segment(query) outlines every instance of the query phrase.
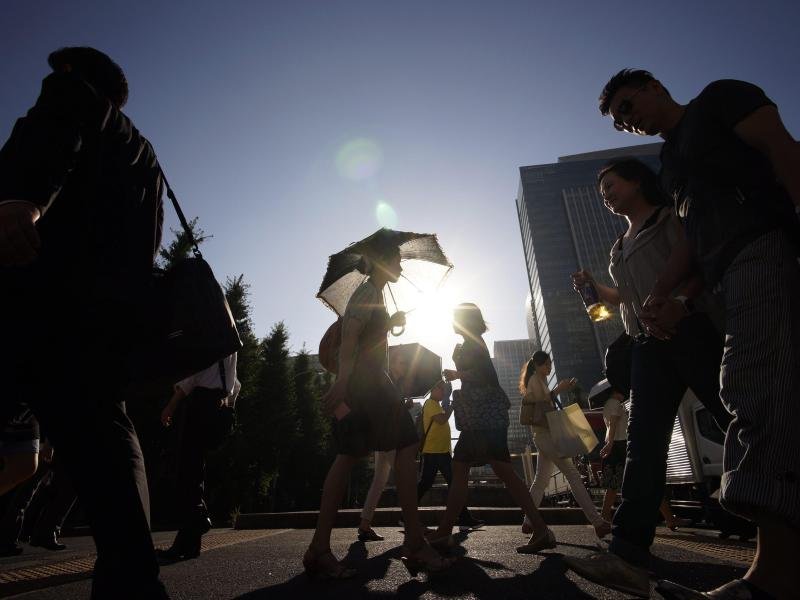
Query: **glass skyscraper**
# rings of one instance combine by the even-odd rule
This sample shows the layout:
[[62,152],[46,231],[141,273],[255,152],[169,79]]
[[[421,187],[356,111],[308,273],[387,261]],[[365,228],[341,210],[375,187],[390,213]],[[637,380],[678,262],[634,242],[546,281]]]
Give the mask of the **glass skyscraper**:
[[511,453],[521,453],[524,449],[526,444],[532,444],[529,427],[521,425],[519,421],[519,413],[521,401],[521,395],[519,391],[519,383],[521,368],[538,346],[535,339],[511,340],[495,341],[493,347],[494,356],[493,361],[498,377],[501,386],[508,396],[510,403],[509,416],[508,445]]
[[626,230],[626,221],[613,215],[605,208],[596,186],[596,174],[610,159],[628,156],[637,157],[657,171],[660,167],[658,155],[661,143],[592,152],[559,158],[557,163],[520,167],[520,183],[516,203],[530,287],[533,320],[541,348],[550,354],[553,360],[552,384],[559,379],[576,377],[584,395],[602,378],[604,350],[624,329],[617,313],[605,322],[593,324],[587,315],[580,297],[572,288],[570,275],[581,268],[590,271],[599,282],[611,284],[608,268],[610,250],[614,242]]

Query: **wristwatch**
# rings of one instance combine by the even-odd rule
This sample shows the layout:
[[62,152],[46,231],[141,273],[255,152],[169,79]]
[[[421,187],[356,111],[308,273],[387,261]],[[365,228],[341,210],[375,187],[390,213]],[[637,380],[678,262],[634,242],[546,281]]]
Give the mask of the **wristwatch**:
[[692,314],[695,310],[695,306],[693,300],[684,295],[680,295],[673,298],[678,301],[683,305],[684,309],[687,314]]

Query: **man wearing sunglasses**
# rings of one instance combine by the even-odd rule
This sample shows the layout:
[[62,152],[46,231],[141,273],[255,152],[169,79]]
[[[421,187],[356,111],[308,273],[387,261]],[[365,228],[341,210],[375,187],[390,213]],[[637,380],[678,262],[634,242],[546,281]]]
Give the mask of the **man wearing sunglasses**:
[[[725,348],[721,368],[721,399],[734,417],[726,434],[720,501],[727,510],[756,522],[759,528],[756,557],[745,577],[703,594],[666,581],[657,588],[665,598],[795,598],[800,585],[795,556],[800,545],[800,443],[796,425],[800,396],[800,231],[796,207],[800,206],[800,146],[782,124],[776,105],[754,84],[732,80],[714,81],[685,106],[675,101],[664,86],[647,71],[625,69],[611,78],[600,95],[600,112],[611,117],[616,130],[663,138],[661,186],[672,199],[685,227],[687,241],[673,256],[645,304],[650,333],[659,338],[670,334],[679,318],[667,299],[679,283],[698,270],[704,276],[707,287],[717,293],[725,307]],[[612,588],[648,597],[649,540],[637,539],[633,525],[615,517],[609,553],[566,561],[577,574]],[[627,497],[623,483],[623,501],[641,502],[643,498]]]

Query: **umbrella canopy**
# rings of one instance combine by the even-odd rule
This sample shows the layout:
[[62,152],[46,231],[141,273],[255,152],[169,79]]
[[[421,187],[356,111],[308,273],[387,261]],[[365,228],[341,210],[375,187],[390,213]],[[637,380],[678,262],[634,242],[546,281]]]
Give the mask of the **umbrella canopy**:
[[368,237],[329,257],[328,267],[316,297],[337,314],[342,317],[349,300],[356,289],[368,276],[359,272],[357,268],[362,257],[373,259],[383,254],[386,247],[395,246],[399,248],[403,271],[400,281],[395,284],[388,284],[397,309],[408,310],[415,308],[417,299],[421,293],[433,291],[442,283],[452,267],[439,244],[435,234],[425,234],[397,231],[383,228]]

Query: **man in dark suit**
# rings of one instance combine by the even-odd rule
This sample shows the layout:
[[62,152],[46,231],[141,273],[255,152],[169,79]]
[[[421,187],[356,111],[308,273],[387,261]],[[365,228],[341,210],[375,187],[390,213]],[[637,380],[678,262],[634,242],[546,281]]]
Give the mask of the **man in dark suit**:
[[120,394],[127,383],[124,355],[142,324],[139,300],[150,276],[156,251],[160,244],[162,217],[162,175],[152,147],[121,111],[129,92],[123,71],[107,56],[93,48],[65,48],[52,53],[48,60],[53,72],[44,79],[40,96],[26,116],[18,120],[0,155],[0,290],[0,381],[25,398],[58,450],[91,524],[97,549],[92,598],[145,599],[168,597],[158,577],[159,571],[149,527],[149,498],[141,449]]

